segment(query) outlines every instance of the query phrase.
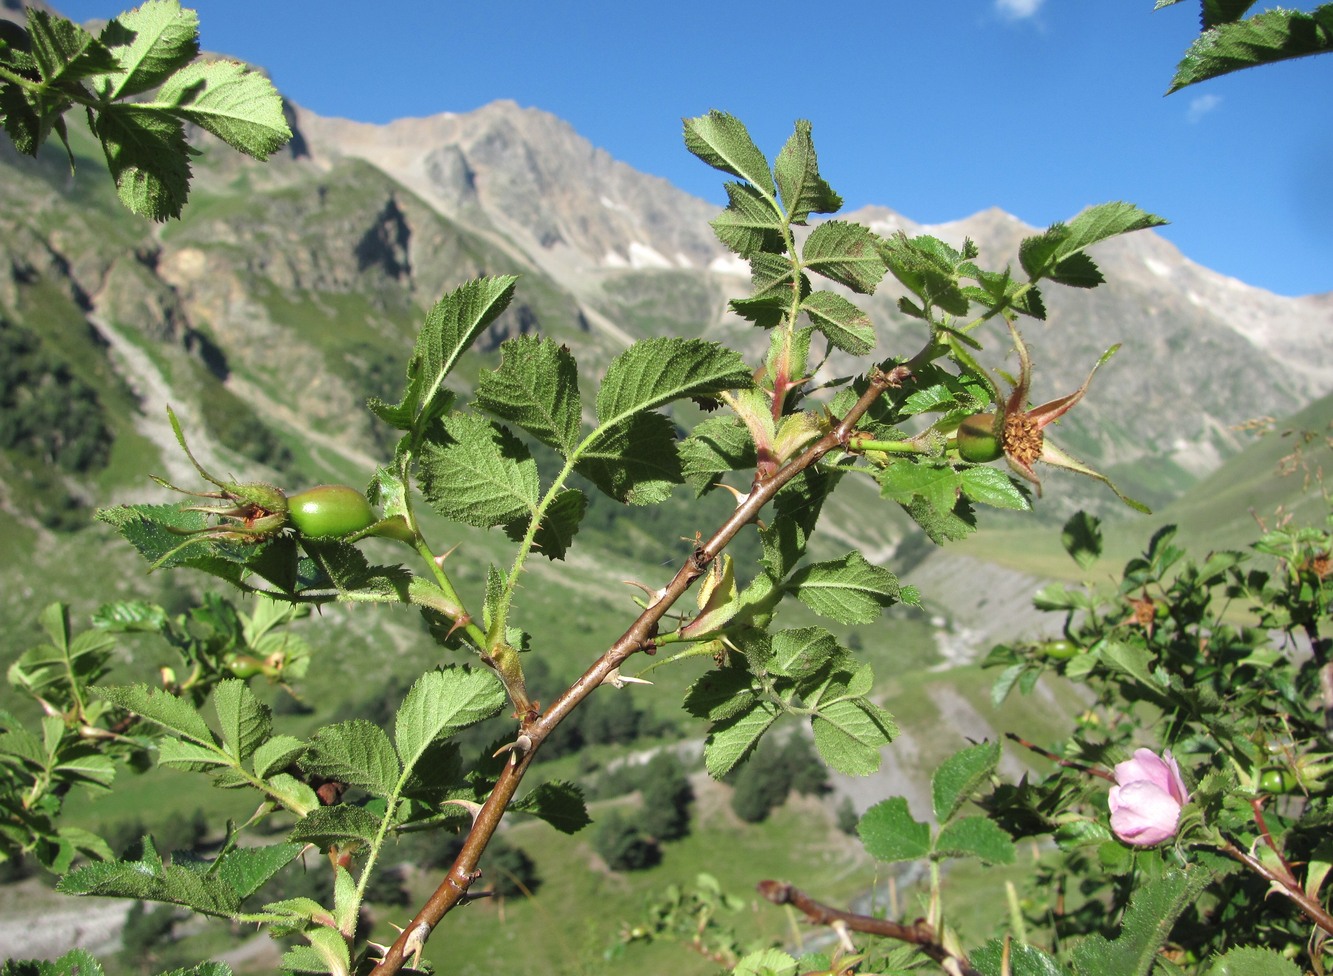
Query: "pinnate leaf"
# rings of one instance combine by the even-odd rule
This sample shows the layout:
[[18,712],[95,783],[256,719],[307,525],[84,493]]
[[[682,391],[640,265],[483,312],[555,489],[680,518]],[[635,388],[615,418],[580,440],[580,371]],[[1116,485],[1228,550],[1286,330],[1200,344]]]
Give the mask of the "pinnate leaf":
[[999,743],[980,743],[957,752],[938,767],[932,777],[932,799],[935,816],[940,823],[946,823],[991,774],[998,764],[1000,753]]
[[282,101],[269,79],[239,61],[219,59],[205,62],[194,62],[174,73],[164,82],[156,97],[156,104],[175,113],[216,136],[238,151],[262,160],[281,147],[292,136],[283,114]]
[[345,804],[333,806],[322,806],[312,811],[295,825],[289,835],[291,841],[299,843],[313,843],[322,850],[351,842],[373,843],[379,833],[381,822],[364,808]]
[[268,739],[258,746],[253,753],[253,768],[256,775],[262,778],[280,771],[298,759],[303,755],[307,747],[305,742],[289,735],[279,735]]
[[558,493],[545,509],[539,526],[534,536],[534,542],[538,552],[552,560],[564,559],[587,509],[589,499],[578,489],[567,489]]
[[456,414],[447,418],[444,425],[451,440],[443,446],[432,441],[423,445],[420,463],[423,493],[433,509],[445,518],[484,528],[506,523],[535,513],[540,490],[537,467],[526,445],[507,429],[476,415]]
[[627,504],[646,505],[659,503],[669,496],[673,486],[682,482],[683,478],[676,440],[676,427],[669,418],[657,412],[638,413],[617,424],[602,427],[593,433],[580,449],[577,470],[610,497]]
[[98,72],[113,70],[118,66],[115,56],[96,38],[66,18],[31,7],[27,8],[27,25],[33,61],[43,81],[49,84],[73,82]]
[[684,699],[683,706],[691,715],[713,722],[719,722],[733,717],[754,707],[758,700],[752,688],[754,678],[745,667],[733,665],[708,671],[691,685]]
[[257,699],[246,683],[238,679],[230,679],[219,683],[213,694],[213,704],[218,716],[223,744],[229,754],[238,762],[244,762],[252,756],[259,745],[271,733],[271,714],[269,708]]
[[169,115],[147,109],[138,104],[110,103],[93,116],[92,127],[99,139],[120,200],[131,212],[156,220],[179,217],[188,196],[190,175],[189,152],[182,123]]
[[300,853],[303,844],[289,842],[263,846],[231,848],[211,866],[214,874],[223,881],[243,900],[255,893],[270,879]]
[[660,337],[638,342],[615,358],[608,368],[597,397],[597,416],[602,425],[613,426],[638,413],[660,407],[679,399],[709,395],[751,385],[751,370],[739,354],[716,343],[695,339]]
[[550,781],[540,785],[511,805],[511,809],[528,813],[539,818],[564,833],[569,834],[575,833],[592,822],[588,815],[583,790],[577,785],[562,781]]
[[804,223],[811,213],[836,213],[843,205],[842,199],[819,174],[817,158],[811,135],[811,126],[808,120],[797,120],[795,130],[776,159],[775,172],[778,188],[790,222],[798,224]]
[[753,442],[744,426],[736,417],[720,416],[706,419],[694,427],[693,431],[680,445],[683,478],[701,496],[713,488],[721,475],[753,468],[757,460]]
[[1027,498],[1006,473],[999,469],[982,465],[963,469],[957,472],[961,489],[971,500],[997,508],[1018,511],[1028,511],[1031,506]]
[[917,821],[912,817],[905,798],[893,797],[876,804],[866,811],[858,823],[858,832],[868,853],[879,860],[888,863],[925,858],[930,852],[930,829],[928,824]]
[[431,310],[418,337],[408,369],[408,382],[400,404],[391,406],[376,398],[369,400],[369,407],[382,419],[397,429],[421,434],[431,422],[447,411],[454,395],[444,387],[444,381],[473,342],[507,307],[512,299],[517,279],[514,275],[476,278],[444,296]]
[[781,214],[775,208],[772,200],[750,184],[730,182],[725,186],[729,199],[729,206],[710,223],[720,241],[727,247],[742,257],[749,258],[757,254],[782,252],[785,242],[782,234],[783,224]]
[[951,821],[942,828],[935,842],[935,857],[975,857],[987,864],[1011,864],[1015,858],[1015,846],[1009,835],[993,821],[983,816],[970,816]]
[[767,159],[754,143],[745,126],[732,115],[713,109],[707,115],[684,120],[684,137],[686,148],[708,165],[747,181],[771,198],[775,196],[776,190]]
[[579,439],[581,419],[581,403],[575,359],[566,347],[548,339],[529,336],[521,336],[504,341],[501,347],[500,367],[482,373],[477,384],[476,402],[478,406],[511,422],[567,457],[574,451]]
[[713,724],[705,740],[705,764],[708,771],[714,778],[722,778],[749,754],[780,713],[776,704],[763,700],[754,700],[747,708]]
[[119,15],[102,31],[101,38],[119,62],[119,68],[96,79],[92,85],[103,98],[115,99],[143,93],[161,84],[174,72],[189,63],[198,53],[197,33],[198,17],[195,11],[181,8],[177,0],[149,0],[140,6]]
[[190,702],[164,691],[144,685],[126,686],[105,686],[92,689],[93,693],[114,705],[139,716],[167,730],[199,744],[211,747],[217,746],[214,735],[201,715]]
[[1066,224],[1056,223],[1041,234],[1024,239],[1020,246],[1020,263],[1032,281],[1043,278],[1078,287],[1092,287],[1103,280],[1094,263],[1082,253],[1085,248],[1111,237],[1164,224],[1163,219],[1124,202],[1111,202],[1090,207],[1081,212]]
[[309,749],[302,761],[303,768],[340,782],[359,787],[378,797],[388,797],[394,795],[401,773],[398,759],[385,732],[373,723],[359,718],[320,728],[312,737]]
[[826,706],[821,706],[811,722],[815,745],[824,761],[839,771],[851,775],[868,775],[878,770],[881,762],[881,750],[897,733],[897,728],[888,714],[862,697],[831,702]]
[[1333,5],[1324,4],[1309,13],[1286,9],[1265,10],[1247,19],[1204,25],[1210,27],[1190,45],[1178,66],[1167,94],[1189,85],[1253,66],[1333,51]]
[[877,237],[861,224],[831,220],[816,226],[806,241],[802,251],[802,259],[807,268],[862,294],[872,294],[887,270],[876,247]]
[[885,608],[898,601],[900,589],[896,577],[886,569],[870,564],[858,551],[852,551],[840,558],[808,565],[794,573],[787,584],[801,601],[817,613],[844,624],[866,624],[874,622]]
[[856,355],[863,355],[871,350],[875,343],[875,336],[871,320],[865,312],[845,298],[832,292],[820,290],[813,292],[803,300],[801,307],[817,330],[825,336],[835,347]]
[[395,721],[395,743],[405,768],[411,770],[432,743],[498,713],[505,701],[504,688],[491,672],[472,670],[454,665],[424,673],[412,686],[398,710]]

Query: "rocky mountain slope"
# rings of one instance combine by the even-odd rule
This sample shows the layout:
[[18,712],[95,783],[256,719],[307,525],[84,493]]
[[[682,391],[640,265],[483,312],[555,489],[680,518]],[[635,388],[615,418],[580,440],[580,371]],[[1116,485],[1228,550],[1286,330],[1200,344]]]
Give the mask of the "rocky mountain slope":
[[[155,228],[127,215],[115,203],[92,137],[75,132],[76,175],[57,150],[35,161],[0,148],[0,315],[7,348],[24,349],[5,409],[16,417],[30,394],[50,406],[72,397],[84,404],[107,447],[95,464],[69,458],[69,431],[47,444],[38,425],[8,433],[0,459],[0,518],[29,534],[62,522],[62,513],[142,492],[143,466],[170,473],[181,465],[161,418],[167,401],[177,405],[208,462],[293,484],[314,478],[360,478],[387,443],[362,407],[366,395],[396,395],[407,350],[425,312],[443,291],[478,273],[521,272],[519,298],[481,343],[472,372],[510,335],[539,330],[565,341],[588,371],[640,336],[668,333],[701,335],[757,351],[763,335],[726,312],[726,301],[747,287],[742,268],[711,235],[712,206],[618,162],[547,113],[501,101],[472,112],[374,125],[327,118],[291,105],[294,141],[267,165],[212,150],[197,160],[195,192],[182,220]],[[1258,415],[1287,415],[1333,387],[1333,294],[1288,300],[1193,265],[1156,233],[1144,232],[1100,246],[1095,253],[1110,283],[1092,291],[1046,288],[1050,320],[1025,327],[1036,364],[1034,399],[1072,390],[1107,345],[1124,345],[1056,435],[1062,445],[1112,473],[1127,491],[1160,505],[1244,443],[1236,427]],[[954,243],[973,238],[990,267],[1015,261],[1019,240],[1034,230],[996,209],[939,227],[923,227],[886,208],[850,214],[879,232],[931,233]],[[919,326],[898,313],[891,279],[871,301],[882,356],[915,350]],[[1095,485],[1053,475],[1048,513],[1114,502]],[[866,544],[890,551],[901,529],[888,518]],[[993,336],[988,363],[1002,367],[1005,344]]]

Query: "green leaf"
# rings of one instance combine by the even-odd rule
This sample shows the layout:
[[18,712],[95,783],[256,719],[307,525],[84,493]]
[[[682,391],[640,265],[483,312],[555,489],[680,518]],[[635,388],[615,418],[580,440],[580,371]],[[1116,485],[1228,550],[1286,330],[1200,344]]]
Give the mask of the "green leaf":
[[729,198],[729,206],[710,223],[720,241],[727,247],[742,257],[749,258],[760,253],[780,253],[785,247],[782,216],[769,198],[752,185],[730,182],[724,185]]
[[534,539],[534,544],[539,552],[550,560],[564,559],[588,507],[588,498],[578,489],[567,489],[558,493],[546,508]]
[[412,686],[398,710],[395,721],[395,742],[404,767],[410,771],[432,743],[498,713],[506,700],[503,687],[491,672],[470,670],[459,666],[451,666],[424,673]]
[[216,739],[201,715],[192,704],[165,691],[144,685],[127,686],[104,686],[91,689],[94,694],[118,707],[135,714],[168,730],[202,745],[216,746]]
[[341,804],[334,806],[322,806],[312,811],[295,825],[289,835],[291,841],[299,843],[311,843],[324,850],[351,842],[373,843],[379,835],[381,821],[363,808]]
[[635,415],[623,422],[596,430],[580,449],[576,470],[603,492],[620,502],[636,505],[658,504],[669,496],[674,485],[682,483],[683,478],[676,442],[676,427],[669,418],[659,413],[650,412]]
[[182,9],[176,0],[149,0],[138,7],[115,17],[102,32],[101,38],[119,63],[119,69],[94,79],[93,88],[105,99],[112,100],[140,94],[160,85],[174,72],[188,64],[198,53],[197,33],[198,17],[194,10]]
[[350,952],[346,939],[336,929],[323,926],[313,926],[300,933],[310,942],[310,946],[294,946],[285,952],[281,960],[283,971],[317,973],[348,974],[352,972]]
[[793,574],[787,585],[804,604],[817,613],[844,624],[867,624],[876,621],[883,610],[899,600],[899,586],[896,577],[887,570],[871,564],[857,551],[851,551],[841,558],[807,565]]
[[720,476],[733,472],[753,469],[757,461],[754,445],[744,425],[735,416],[711,417],[696,425],[690,435],[680,445],[683,478],[695,491],[697,496],[701,496],[715,487]]
[[143,837],[143,857],[138,861],[96,862],[77,868],[63,877],[57,886],[57,890],[66,894],[128,898],[182,905],[202,914],[224,917],[232,917],[240,907],[241,897],[235,889],[220,877],[194,868],[175,864],[164,864],[149,837]]
[[121,202],[134,213],[155,220],[179,217],[188,196],[190,179],[189,150],[182,123],[177,119],[134,103],[110,103],[91,116],[92,131],[98,136]]
[[1126,202],[1111,202],[1087,208],[1066,224],[1056,223],[1041,234],[1024,239],[1020,246],[1020,262],[1032,282],[1044,278],[1076,287],[1092,287],[1103,280],[1095,265],[1082,252],[1085,248],[1113,236],[1162,225],[1167,222]]
[[117,59],[101,42],[77,25],[63,17],[29,7],[27,21],[33,61],[43,81],[50,85],[75,82],[90,75],[116,69]]
[[911,817],[905,797],[893,797],[880,802],[868,809],[859,821],[857,830],[867,851],[878,860],[889,863],[925,858],[930,852],[930,826]]
[[238,151],[261,160],[282,147],[292,136],[283,113],[282,99],[268,79],[241,62],[227,59],[190,63],[166,79],[157,95],[155,105],[179,115],[216,136]]
[[888,714],[862,697],[832,702],[826,706],[821,705],[811,721],[815,744],[822,758],[832,767],[849,775],[869,775],[879,769],[881,762],[881,750],[896,736],[898,729]]
[[319,799],[310,786],[287,773],[278,773],[267,778],[265,784],[267,792],[284,807],[302,818],[321,806]]
[[[657,337],[637,342],[614,359],[608,368],[597,396],[597,415],[601,426],[612,427],[639,413],[655,409],[680,399],[714,395],[723,391],[751,386],[751,371],[740,354],[713,342],[675,337]],[[595,431],[590,440],[598,439]]]
[[[0,976],[104,976],[104,971],[100,964],[86,949],[73,949],[54,961],[6,959],[0,971]],[[230,970],[223,967],[226,971],[226,976],[230,976]]]
[[730,976],[795,976],[797,969],[796,959],[779,949],[769,948],[750,953],[739,960]]
[[1160,950],[1169,937],[1176,922],[1184,911],[1193,905],[1210,880],[1208,870],[1197,868],[1189,871],[1170,870],[1136,889],[1124,914],[1120,935],[1112,942],[1099,935],[1090,935],[1075,947],[1073,954],[1073,969],[1078,976],[1101,976],[1110,972],[1122,976],[1149,976]]
[[550,781],[540,785],[511,805],[511,809],[531,814],[543,820],[563,833],[572,834],[591,823],[587,811],[583,790],[578,786],[564,781]]
[[821,290],[813,292],[803,300],[801,307],[817,330],[822,334],[836,347],[854,355],[864,355],[874,347],[875,337],[872,321],[866,313],[845,298],[832,292]]
[[401,773],[398,759],[385,732],[373,723],[359,718],[320,728],[312,737],[309,749],[302,761],[303,768],[334,780],[359,787],[378,797],[394,796]]
[[791,630],[785,630],[773,635],[771,643],[771,656],[766,663],[766,668],[770,673],[793,678],[803,678],[814,674],[828,662],[842,653],[835,636],[822,628],[810,627]]
[[268,739],[256,748],[253,754],[253,768],[256,776],[267,778],[270,774],[281,771],[299,759],[307,749],[307,743],[289,735],[279,735]]
[[971,816],[954,820],[944,825],[935,841],[934,852],[936,857],[976,857],[988,864],[1012,864],[1015,858],[1015,847],[1012,839],[998,824],[983,816]]
[[520,335],[501,344],[501,363],[495,370],[482,371],[478,381],[475,401],[478,406],[516,425],[568,458],[579,442],[581,419],[581,404],[576,363],[568,348],[549,339]]
[[992,940],[973,952],[971,958],[972,965],[983,976],[1068,976],[1068,971],[1052,957],[1039,948],[1016,941]]
[[752,687],[754,678],[744,666],[732,665],[706,672],[691,685],[684,698],[683,707],[692,715],[713,722],[726,720],[749,710],[755,706],[758,699]]
[[876,473],[882,496],[907,506],[917,496],[939,512],[948,512],[954,509],[963,485],[962,475],[947,464],[936,464],[924,461],[920,463],[903,459],[889,464]]
[[300,853],[304,845],[290,842],[263,846],[236,847],[229,850],[210,865],[211,872],[230,887],[242,901],[252,895]]
[[767,159],[752,140],[745,126],[735,117],[714,109],[705,116],[684,120],[684,140],[687,149],[707,164],[719,170],[744,179],[771,198],[777,194]]
[[802,250],[802,260],[805,267],[862,294],[872,294],[887,270],[877,250],[875,235],[862,225],[843,221],[831,220],[816,226],[807,239]]
[[705,764],[708,771],[714,778],[722,778],[747,756],[780,714],[778,707],[771,702],[756,699],[749,707],[713,724],[705,740]]
[[963,493],[973,501],[1001,509],[1019,511],[1029,511],[1031,507],[1029,500],[1005,472],[996,468],[982,465],[965,468],[957,472]]
[[1083,511],[1078,511],[1063,526],[1061,534],[1061,543],[1065,550],[1082,569],[1089,569],[1102,554],[1101,520]]
[[1207,976],[1302,976],[1302,969],[1295,964],[1272,949],[1257,947],[1241,947],[1231,949],[1217,959],[1207,971]]
[[1277,8],[1261,12],[1247,19],[1215,24],[1190,45],[1178,66],[1167,93],[1171,93],[1190,85],[1249,67],[1333,51],[1333,5],[1324,4],[1311,13]]
[[229,757],[220,749],[170,737],[166,737],[158,741],[158,765],[189,772],[209,771],[225,767],[234,767],[235,760]]
[[729,305],[735,313],[763,328],[772,328],[784,319],[794,301],[798,304],[810,291],[810,283],[806,275],[785,256],[760,253],[750,257],[752,292],[749,298],[731,300]]
[[512,299],[517,278],[513,276],[497,276],[472,280],[446,295],[432,308],[418,337],[408,369],[408,382],[400,404],[391,406],[374,397],[367,404],[379,417],[397,429],[422,434],[430,423],[447,411],[454,395],[444,387],[444,381],[461,357],[476,339],[505,309]]
[[956,316],[966,316],[970,303],[959,284],[960,266],[964,265],[962,255],[937,238],[927,235],[911,238],[900,232],[877,242],[879,253],[890,272],[920,300],[921,306],[907,311],[917,317],[925,317],[924,308],[934,307]]
[[810,122],[803,119],[795,122],[795,130],[776,159],[775,170],[777,185],[790,222],[803,225],[811,213],[835,213],[843,206],[842,199],[819,174],[817,158],[812,140]]
[[940,765],[932,776],[932,798],[935,817],[941,823],[947,822],[980,786],[987,781],[997,766],[1000,756],[1000,747],[998,741],[993,743],[983,743],[966,748],[956,753]]
[[259,745],[271,733],[271,713],[268,707],[258,700],[245,682],[238,679],[229,679],[218,684],[213,693],[213,703],[218,715],[223,743],[228,752],[239,762],[244,762],[252,756]]
[[539,500],[540,488],[537,466],[526,445],[507,429],[476,415],[456,414],[445,419],[444,425],[452,441],[443,446],[430,442],[423,445],[420,458],[422,489],[428,502],[437,513],[446,518],[483,528],[504,524],[534,514]]

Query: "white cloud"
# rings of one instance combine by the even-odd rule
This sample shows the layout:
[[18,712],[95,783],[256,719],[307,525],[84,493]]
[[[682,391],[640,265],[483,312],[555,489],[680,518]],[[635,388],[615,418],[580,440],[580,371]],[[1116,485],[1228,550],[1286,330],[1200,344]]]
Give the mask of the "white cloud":
[[1206,94],[1195,97],[1191,102],[1188,109],[1187,118],[1190,123],[1197,123],[1206,115],[1218,108],[1222,102],[1222,97],[1214,94]]
[[1031,17],[1037,13],[1045,0],[996,0],[996,7],[1001,14],[1010,19],[1023,19]]

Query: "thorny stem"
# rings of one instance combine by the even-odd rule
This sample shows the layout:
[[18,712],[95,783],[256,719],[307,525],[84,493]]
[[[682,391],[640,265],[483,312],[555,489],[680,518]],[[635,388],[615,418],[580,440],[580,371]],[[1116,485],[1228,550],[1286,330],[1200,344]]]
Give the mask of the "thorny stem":
[[943,964],[951,960],[963,976],[981,976],[978,970],[971,967],[967,959],[951,952],[938,940],[935,930],[922,918],[908,925],[881,918],[844,911],[816,901],[789,883],[765,880],[757,886],[760,895],[774,904],[789,904],[803,913],[815,924],[829,925],[840,923],[850,930],[893,939],[915,945],[935,962]]
[[867,389],[837,425],[755,488],[711,538],[697,546],[662,592],[594,664],[534,720],[523,722],[519,739],[522,746],[511,753],[512,758],[477,814],[463,847],[441,883],[373,970],[374,976],[389,976],[400,971],[411,953],[410,940],[420,941],[439,924],[443,917],[463,900],[469,886],[478,876],[477,865],[542,742],[581,703],[635,652],[654,648],[657,627],[662,618],[732,540],[786,484],[834,450],[845,447],[858,421],[889,388],[900,386],[912,374],[912,367],[929,355],[930,345],[910,363],[889,370],[873,369]]
[[1333,916],[1316,900],[1307,894],[1288,868],[1281,875],[1262,863],[1258,858],[1235,845],[1232,841],[1223,836],[1221,846],[1222,851],[1274,885],[1280,893],[1291,899],[1312,922],[1326,933],[1333,936]]
[[1104,770],[1071,760],[1065,759],[1053,752],[1035,744],[1011,732],[1006,732],[1005,736],[1012,741],[1060,766],[1073,769],[1086,774],[1099,777],[1110,782],[1116,782],[1113,774]]

